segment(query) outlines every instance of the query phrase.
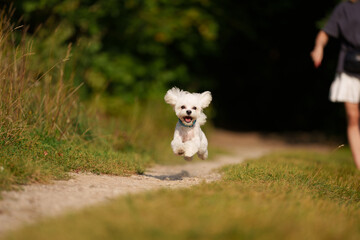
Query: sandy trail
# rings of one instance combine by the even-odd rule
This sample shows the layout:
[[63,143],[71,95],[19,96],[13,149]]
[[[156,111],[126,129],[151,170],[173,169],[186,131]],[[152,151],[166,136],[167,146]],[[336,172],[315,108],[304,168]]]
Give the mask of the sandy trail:
[[191,162],[184,165],[166,166],[155,166],[147,170],[144,175],[135,175],[128,177],[124,177],[104,175],[97,175],[85,173],[77,174],[72,174],[73,178],[66,181],[55,181],[50,184],[36,184],[24,186],[22,191],[17,191],[3,192],[3,200],[0,201],[0,236],[8,231],[39,220],[45,217],[54,216],[70,211],[78,209],[110,199],[122,195],[132,193],[136,193],[163,188],[178,188],[187,187],[204,182],[209,182],[218,180],[222,177],[214,170],[222,166],[241,162],[248,158],[258,157],[272,151],[285,149],[302,148],[317,150],[325,150],[330,149],[326,146],[313,145],[290,145],[283,140],[270,138],[265,139],[259,135],[254,133],[242,134],[217,130],[209,141],[215,146],[227,149],[234,153],[230,155],[219,156],[213,161],[201,161]]

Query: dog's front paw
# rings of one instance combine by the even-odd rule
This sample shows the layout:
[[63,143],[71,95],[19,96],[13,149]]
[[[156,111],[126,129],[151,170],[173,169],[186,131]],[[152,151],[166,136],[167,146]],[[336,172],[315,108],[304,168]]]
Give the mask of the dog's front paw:
[[179,149],[174,153],[180,156],[184,155],[185,151],[183,149]]

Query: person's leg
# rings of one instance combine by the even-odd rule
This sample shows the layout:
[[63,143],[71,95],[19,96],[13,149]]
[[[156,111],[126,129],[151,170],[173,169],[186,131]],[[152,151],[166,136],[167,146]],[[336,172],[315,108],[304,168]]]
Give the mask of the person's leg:
[[360,138],[359,119],[360,115],[359,104],[357,103],[350,103],[346,102],[345,105],[346,112],[347,116],[347,131],[348,139],[353,157],[355,163],[357,168],[360,170]]

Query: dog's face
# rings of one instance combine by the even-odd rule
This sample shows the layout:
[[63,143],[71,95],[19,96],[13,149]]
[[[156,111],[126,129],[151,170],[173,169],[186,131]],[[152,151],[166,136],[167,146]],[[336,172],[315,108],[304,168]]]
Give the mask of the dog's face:
[[174,88],[170,89],[165,96],[165,101],[173,107],[177,116],[184,125],[191,126],[194,122],[201,114],[203,109],[207,107],[210,103],[212,99],[211,94],[209,91],[204,92],[200,94],[198,93],[190,93],[186,91],[183,91],[179,89],[174,87]]
[[181,99],[180,97],[174,107],[175,112],[178,118],[186,125],[192,125],[194,120],[196,120],[200,113],[201,109],[201,108],[200,104],[198,100],[194,95],[190,94],[186,94]]

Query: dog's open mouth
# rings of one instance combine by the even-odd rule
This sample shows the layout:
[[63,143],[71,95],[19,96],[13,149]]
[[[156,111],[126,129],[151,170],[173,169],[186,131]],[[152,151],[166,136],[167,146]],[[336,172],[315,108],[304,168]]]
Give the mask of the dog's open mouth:
[[193,119],[193,118],[189,116],[186,116],[182,119],[187,123],[191,123]]

